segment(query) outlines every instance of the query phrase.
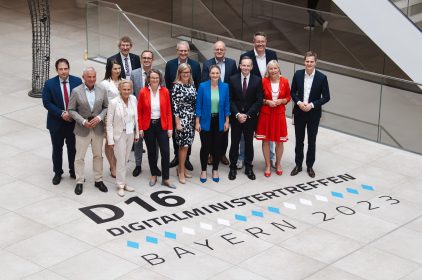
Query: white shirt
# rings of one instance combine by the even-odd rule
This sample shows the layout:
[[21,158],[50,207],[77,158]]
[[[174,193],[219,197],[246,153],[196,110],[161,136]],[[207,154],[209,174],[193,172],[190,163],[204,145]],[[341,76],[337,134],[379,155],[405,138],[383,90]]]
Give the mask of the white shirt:
[[[122,53],[120,53],[122,61],[123,67],[124,72],[125,70],[125,74],[128,73],[128,75],[126,75],[126,78],[127,80],[130,79],[130,75],[132,71],[130,56],[129,54],[127,57],[124,56]],[[128,63],[128,67],[129,69],[124,68],[126,67],[125,62],[125,58],[128,58],[127,59]]]
[[272,100],[275,101],[278,99],[279,91],[279,82],[274,82],[276,83],[271,82],[272,94]]
[[159,92],[161,87],[159,85],[156,93],[153,92],[150,86],[149,87],[151,99],[151,119],[159,119],[160,117],[160,97]]
[[303,102],[305,103],[309,103],[309,98],[312,85],[315,74],[315,68],[314,71],[309,76],[306,71],[305,69],[304,84],[304,93]]
[[260,57],[254,48],[254,52],[256,57],[257,63],[261,77],[264,77],[265,75],[267,63],[266,62],[266,56],[264,51],[264,54],[261,56]]
[[222,61],[217,61],[219,60],[215,59],[216,65],[218,65],[220,68],[220,79],[223,83],[224,82],[225,72],[225,59],[224,57]]
[[62,94],[62,98],[65,110],[67,110],[66,106],[65,101],[64,93],[63,82],[66,81],[66,84],[68,96],[68,97],[70,101],[70,87],[69,78],[65,79],[67,80],[62,80],[59,76],[61,90]]
[[94,107],[95,101],[95,84],[94,86],[92,90],[91,90],[85,85],[84,84],[85,89],[85,93],[91,110],[92,112]]

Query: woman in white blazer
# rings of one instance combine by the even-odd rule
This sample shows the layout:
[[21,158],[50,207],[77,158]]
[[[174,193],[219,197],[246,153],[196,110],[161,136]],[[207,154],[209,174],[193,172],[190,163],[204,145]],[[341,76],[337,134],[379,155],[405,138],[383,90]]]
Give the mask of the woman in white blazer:
[[124,196],[125,191],[133,192],[134,188],[128,186],[126,182],[126,172],[129,156],[133,143],[138,141],[139,137],[138,119],[137,112],[137,102],[136,98],[133,94],[133,86],[131,81],[127,80],[122,80],[119,84],[119,95],[110,101],[107,114],[107,120],[106,125],[108,145],[113,148],[117,163],[116,166],[116,182],[119,196]]

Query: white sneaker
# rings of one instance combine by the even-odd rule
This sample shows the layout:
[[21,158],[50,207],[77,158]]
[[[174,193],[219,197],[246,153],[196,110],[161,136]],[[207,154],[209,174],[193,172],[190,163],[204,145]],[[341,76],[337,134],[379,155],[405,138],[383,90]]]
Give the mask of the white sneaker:
[[133,192],[136,190],[134,188],[129,186],[125,185],[124,190],[129,192]]
[[244,164],[243,160],[238,160],[236,165],[237,169],[242,169],[244,165]]

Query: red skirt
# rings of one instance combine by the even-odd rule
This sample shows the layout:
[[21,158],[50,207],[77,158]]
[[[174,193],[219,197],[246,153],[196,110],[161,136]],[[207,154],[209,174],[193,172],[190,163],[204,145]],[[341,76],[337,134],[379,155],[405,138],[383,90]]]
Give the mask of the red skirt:
[[285,113],[275,112],[271,111],[270,113],[264,113],[261,111],[259,115],[258,122],[256,130],[256,139],[274,142],[286,142],[288,139],[287,125],[286,120]]

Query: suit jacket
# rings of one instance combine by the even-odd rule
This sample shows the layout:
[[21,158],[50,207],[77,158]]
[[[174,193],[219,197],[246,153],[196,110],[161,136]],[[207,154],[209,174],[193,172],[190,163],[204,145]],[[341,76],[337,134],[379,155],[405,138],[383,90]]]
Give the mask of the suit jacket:
[[[106,69],[108,68],[111,63],[111,61],[116,60],[121,66],[122,73],[121,75],[124,80],[126,77],[126,75],[123,61],[122,61],[120,52],[115,55],[112,56],[107,59]],[[140,58],[139,56],[135,54],[129,53],[130,63],[131,63],[132,71],[141,67]]]
[[142,75],[143,71],[142,67],[137,69],[136,69],[131,72],[130,80],[133,82],[133,92],[137,99],[141,89],[145,86],[145,82]]
[[[200,84],[197,95],[196,106],[196,117],[200,117],[200,121],[201,129],[205,131],[209,131],[211,122],[211,81],[209,80]],[[219,94],[219,130],[223,132],[224,128],[225,118],[230,115],[230,110],[229,89],[228,84],[224,83],[219,80],[218,86]]]
[[300,109],[297,104],[299,101],[303,101],[304,93],[304,81],[305,69],[296,71],[293,77],[291,87],[291,97],[294,102],[293,114],[298,115],[307,114],[311,114],[312,116],[321,117],[322,105],[326,103],[330,100],[330,95],[327,77],[324,74],[317,70],[315,70],[315,74],[311,88],[308,103],[313,103],[314,107],[309,112],[305,112]]
[[[239,65],[242,58],[242,57],[247,56],[251,58],[253,63],[253,67],[251,71],[252,74],[256,75],[261,78],[263,78],[259,70],[254,49],[245,53],[240,56]],[[274,60],[278,60],[276,53],[274,51],[267,49],[265,51],[266,63],[267,65],[269,61]]]
[[[233,75],[239,72],[236,66],[236,61],[232,59],[229,58],[225,58],[224,65],[225,63],[225,71],[224,80],[223,78],[224,83],[229,83],[229,78]],[[209,80],[209,67],[215,64],[216,64],[215,58],[211,58],[203,63],[202,78],[202,82]]]
[[[283,77],[280,76],[279,85],[279,92],[277,100],[278,99],[287,99],[287,103],[286,104],[291,100],[289,83],[287,79]],[[272,90],[271,81],[269,77],[267,77],[262,79],[262,83],[263,87],[264,97],[263,99],[268,100],[273,100],[272,95]],[[278,113],[285,113],[285,105],[280,105],[275,107],[271,107],[268,105],[263,105],[261,108],[261,113],[269,113],[273,112]]]
[[[148,130],[150,126],[151,118],[151,95],[149,87],[145,87],[141,89],[138,100],[138,122],[140,130]],[[163,130],[173,130],[171,107],[170,101],[170,97],[168,89],[164,87],[160,87],[159,93],[160,101],[160,118],[161,126]]]
[[249,82],[247,88],[245,96],[243,96],[242,85],[242,77],[240,73],[238,73],[230,78],[229,88],[230,90],[230,101],[231,115],[235,116],[239,113],[246,114],[252,117],[257,116],[263,101],[262,79],[255,75],[250,74]]
[[106,91],[103,87],[98,84],[95,85],[95,100],[93,110],[91,111],[85,91],[85,84],[82,84],[77,87],[73,89],[71,97],[69,103],[69,111],[72,117],[76,122],[74,131],[75,135],[81,136],[83,137],[89,135],[90,129],[83,126],[84,121],[91,117],[99,116],[102,120],[94,129],[95,134],[100,135],[104,134],[104,120],[106,116],[108,104],[108,100]]
[[[125,106],[124,102],[120,96],[118,96],[111,100],[107,112],[106,130],[107,132],[107,141],[109,145],[114,145],[115,141],[118,141],[123,133],[127,132],[123,130],[126,129],[125,120],[124,106]],[[134,120],[135,130],[134,132],[135,134],[134,138],[139,138],[139,131],[137,109],[137,103],[136,96],[129,96],[128,105],[135,114]]]
[[[48,110],[47,119],[47,129],[55,131],[59,130],[62,125],[70,125],[72,130],[74,126],[74,120],[70,123],[62,119],[61,115],[65,109],[65,105],[62,93],[59,76],[56,76],[46,81],[44,85],[42,95],[42,99],[44,107]],[[80,78],[70,75],[69,74],[70,97],[73,89],[83,83]]]
[[[166,63],[165,72],[165,82],[167,89],[172,90],[174,81],[176,77],[177,71],[179,65],[178,62],[178,58],[170,60]],[[198,62],[189,58],[188,57],[187,63],[191,66],[192,70],[192,76],[196,89],[198,89],[201,79],[201,70],[200,66]]]

